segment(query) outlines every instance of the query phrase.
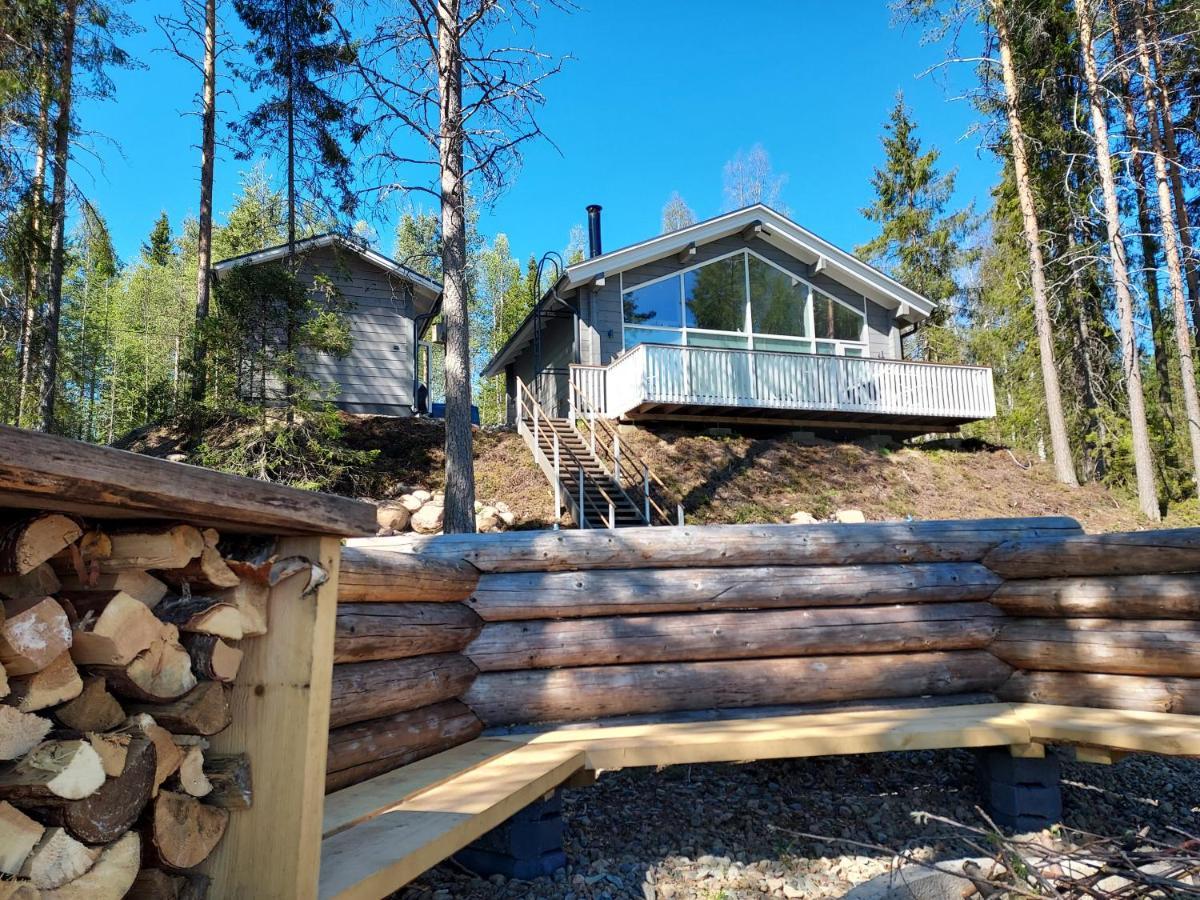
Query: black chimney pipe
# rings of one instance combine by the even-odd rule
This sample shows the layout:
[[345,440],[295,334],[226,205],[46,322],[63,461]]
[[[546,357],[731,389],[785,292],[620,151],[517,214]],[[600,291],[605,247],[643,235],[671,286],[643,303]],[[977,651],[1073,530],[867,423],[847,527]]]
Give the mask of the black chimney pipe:
[[597,204],[591,204],[586,207],[588,218],[589,258],[596,257],[602,254],[601,231],[601,206]]

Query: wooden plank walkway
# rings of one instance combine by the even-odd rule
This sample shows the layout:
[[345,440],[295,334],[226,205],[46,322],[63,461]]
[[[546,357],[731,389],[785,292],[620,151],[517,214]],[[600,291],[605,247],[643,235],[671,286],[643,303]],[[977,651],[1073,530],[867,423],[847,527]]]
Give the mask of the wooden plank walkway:
[[1026,756],[1043,743],[1068,743],[1123,751],[1200,757],[1200,717],[1162,713],[1005,703],[984,703],[971,705],[881,708],[691,721],[569,727],[485,737],[330,795],[326,800],[319,897],[343,900],[373,900],[390,894],[581,771],[629,767],[937,749],[1007,746]]

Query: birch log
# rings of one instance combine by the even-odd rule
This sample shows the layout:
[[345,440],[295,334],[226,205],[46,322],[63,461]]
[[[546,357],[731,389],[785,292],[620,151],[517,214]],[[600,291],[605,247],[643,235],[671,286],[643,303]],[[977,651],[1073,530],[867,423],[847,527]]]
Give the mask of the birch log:
[[734,609],[875,605],[889,603],[956,602],[987,599],[1002,582],[993,572],[976,563],[938,563],[905,565],[789,566],[703,568],[683,570],[669,568],[492,574],[483,576],[469,604],[485,621],[492,621]]
[[985,651],[942,652],[861,656],[833,656],[755,660],[624,665],[480,674],[462,699],[487,726],[519,723],[588,720],[602,717],[683,710],[784,705],[993,691],[1009,677],[1010,667]]
[[852,608],[782,610],[490,623],[465,652],[481,671],[488,671],[672,661],[687,661],[985,648],[996,634],[1002,614],[987,602]]

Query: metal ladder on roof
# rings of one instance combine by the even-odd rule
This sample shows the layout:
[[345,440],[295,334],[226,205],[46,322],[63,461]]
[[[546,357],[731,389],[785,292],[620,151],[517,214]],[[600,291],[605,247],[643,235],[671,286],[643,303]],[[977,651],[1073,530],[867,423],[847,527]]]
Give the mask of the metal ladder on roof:
[[517,378],[517,428],[554,490],[554,522],[557,529],[566,510],[579,528],[611,528],[682,523],[682,505],[677,506],[675,521],[664,510],[660,495],[667,489],[639,457],[621,446],[619,434],[611,424],[597,415],[594,407],[572,383],[569,418],[550,417],[525,383]]

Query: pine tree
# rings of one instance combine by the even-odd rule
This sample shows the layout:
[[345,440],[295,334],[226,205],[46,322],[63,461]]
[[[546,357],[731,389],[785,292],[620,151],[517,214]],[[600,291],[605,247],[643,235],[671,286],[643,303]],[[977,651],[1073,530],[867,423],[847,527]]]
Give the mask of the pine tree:
[[939,304],[933,315],[919,327],[916,344],[909,351],[909,356],[937,361],[961,361],[961,346],[954,327],[954,306],[961,300],[962,289],[957,280],[958,272],[977,255],[963,247],[973,228],[973,210],[947,211],[955,183],[955,172],[938,173],[938,149],[923,150],[910,110],[905,105],[902,93],[898,94],[882,140],[886,163],[875,169],[872,181],[876,199],[862,214],[881,227],[878,236],[856,248],[856,253],[878,266],[902,284]]

